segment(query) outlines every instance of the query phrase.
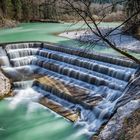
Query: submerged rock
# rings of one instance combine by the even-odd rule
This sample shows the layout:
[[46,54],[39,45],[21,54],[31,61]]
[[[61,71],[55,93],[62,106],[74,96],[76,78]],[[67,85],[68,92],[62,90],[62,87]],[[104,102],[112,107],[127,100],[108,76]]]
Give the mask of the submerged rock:
[[47,98],[48,97],[43,97],[45,98],[41,98],[39,102],[43,105],[47,107],[55,112],[59,114],[65,118],[71,121],[71,122],[75,122],[80,118],[80,114],[76,111],[74,111],[71,109],[67,108],[56,102]]

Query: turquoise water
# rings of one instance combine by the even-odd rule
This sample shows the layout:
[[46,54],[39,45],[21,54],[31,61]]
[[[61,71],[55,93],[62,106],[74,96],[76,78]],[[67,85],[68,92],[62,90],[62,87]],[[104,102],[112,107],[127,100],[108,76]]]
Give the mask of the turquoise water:
[[[81,43],[75,40],[72,40],[64,37],[60,37],[55,34],[71,30],[78,30],[82,28],[87,28],[87,26],[81,23],[77,24],[66,23],[62,24],[64,23],[57,24],[59,23],[24,23],[26,24],[21,24],[17,27],[12,29],[6,29],[0,30],[0,43],[7,42],[26,41],[44,41],[52,43],[54,43],[67,46],[78,47],[89,47],[89,44],[86,43],[86,44]],[[102,47],[98,45],[96,45],[95,47],[94,45],[94,50],[104,53],[112,53],[116,54],[117,53],[113,50],[109,48]],[[99,26],[110,27],[114,27],[120,23],[103,23]]]
[[[59,23],[61,24],[55,23],[22,23],[24,24],[20,24],[18,27],[10,29],[1,29],[0,32],[0,42],[4,42],[27,41],[44,41],[54,43],[64,44],[62,43],[65,42],[69,44],[72,44],[76,41],[73,41],[69,39],[63,37],[59,37],[56,35],[53,34],[58,33],[66,31],[84,28],[87,28],[86,25],[85,25],[81,23],[77,24],[65,23]],[[101,27],[102,26],[108,27],[110,26],[112,27],[117,25],[117,23],[111,23],[113,24],[106,23],[102,23]],[[71,43],[68,41],[72,41]]]
[[[20,101],[15,107],[12,103],[17,101],[12,98],[7,100],[4,100],[0,101],[0,140],[85,140],[89,139],[84,135],[83,136],[84,131],[80,128],[75,127],[74,124],[71,123],[60,116],[57,115],[49,110],[50,109],[45,108],[37,103],[30,101],[28,102],[24,101]],[[81,28],[82,24],[77,24],[73,26],[72,27],[70,23],[61,24],[51,23],[25,23],[27,24],[22,24],[15,28],[11,29],[4,29],[0,30],[0,43],[8,42],[25,41],[43,41],[76,47],[82,46],[80,47],[82,47],[86,45],[87,44],[82,44],[77,41],[62,37],[59,37],[55,34],[58,33],[63,32],[67,30],[72,30]],[[100,52],[109,53],[116,53],[111,49],[103,48],[99,46],[95,46],[97,47],[94,47],[96,51]],[[116,23],[108,24],[104,23],[100,26],[116,26]],[[84,29],[87,26],[83,26]]]
[[13,101],[11,100],[4,100],[0,102],[0,140],[85,140],[88,138],[81,134],[82,131],[79,129],[74,127],[73,124],[67,121],[63,118],[50,111],[50,110],[34,102],[21,102],[15,106],[13,105]]
[[[97,52],[110,54],[119,55],[116,51],[113,50],[113,49],[98,45],[91,46],[93,45],[85,43],[81,43],[75,40],[69,39],[64,37],[60,37],[56,34],[63,32],[71,30],[79,30],[87,28],[87,26],[82,23],[77,24],[65,23],[26,23],[22,23],[24,24],[20,24],[18,27],[10,29],[1,29],[0,32],[0,43],[10,42],[27,41],[42,41],[59,44],[60,45],[76,47],[93,48],[91,49]],[[103,23],[99,25],[103,27],[114,27],[120,24],[121,23]],[[139,54],[131,53],[131,54],[140,58],[140,56]]]
[[[4,100],[0,101],[0,140],[84,140],[89,139],[81,133],[83,133],[83,131],[79,128],[75,127],[74,124],[65,119],[46,108],[45,108],[37,103],[30,101],[28,103],[25,101],[20,101],[20,103],[15,106],[14,107],[13,102],[18,102],[13,98],[9,99],[11,100]],[[56,35],[52,35],[57,32],[61,32],[65,31],[65,29],[69,27],[70,24],[50,24],[34,23],[30,24],[26,23],[28,24],[22,24],[19,26],[15,28],[11,29],[4,29],[0,30],[0,42],[2,43],[6,42],[25,41],[45,41],[53,43],[65,44],[65,42],[69,43],[70,41],[71,40],[65,38],[54,36]],[[80,26],[75,26],[71,29],[75,29],[79,27]]]

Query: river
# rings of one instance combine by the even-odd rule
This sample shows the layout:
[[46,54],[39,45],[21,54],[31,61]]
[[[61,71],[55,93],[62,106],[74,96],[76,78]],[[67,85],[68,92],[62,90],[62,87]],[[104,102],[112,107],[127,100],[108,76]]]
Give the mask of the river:
[[[11,98],[6,98],[0,102],[0,139],[3,140],[40,140],[85,140],[89,138],[86,135],[86,131],[79,127],[79,128],[67,120],[39,104],[34,101],[35,95],[30,95],[28,89],[24,94]],[[73,30],[81,28],[86,28],[86,26],[82,26],[82,24],[78,24],[71,26],[70,23],[61,24],[51,23],[24,23],[15,28],[9,29],[4,29],[0,30],[0,43],[8,42],[29,41],[42,41],[59,44],[60,45],[71,46],[75,47],[79,46],[83,46],[83,44],[77,41],[62,37],[57,36],[56,34],[62,32],[69,30]],[[110,49],[100,47],[96,45],[95,50],[99,52],[104,52],[114,53],[114,51]],[[105,23],[100,26],[116,26],[116,23],[110,24],[105,24]]]

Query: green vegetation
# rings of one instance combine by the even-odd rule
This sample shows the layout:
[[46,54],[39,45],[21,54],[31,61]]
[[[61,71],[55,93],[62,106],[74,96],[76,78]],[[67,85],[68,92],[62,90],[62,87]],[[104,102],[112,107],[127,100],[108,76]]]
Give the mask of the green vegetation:
[[[75,13],[72,12],[71,9],[66,6],[65,0],[25,0],[0,0],[0,20],[7,19],[9,19],[23,22],[42,20],[42,19],[46,20],[67,20],[65,21],[72,20],[77,20],[78,18]],[[93,12],[93,16],[96,15],[97,17],[102,16],[103,13],[101,11],[102,4],[103,4],[107,6],[110,5],[106,3],[111,2],[111,0],[94,0],[90,2],[92,3],[91,8]],[[117,5],[115,13],[116,12],[120,17],[120,13],[117,13],[119,10],[119,12],[122,11],[123,8],[122,7]],[[108,14],[108,13],[106,12],[110,10],[106,10],[105,13]],[[113,11],[113,15],[114,17],[114,13]],[[79,5],[82,6],[82,4]],[[121,14],[122,15],[122,12]]]
[[[140,14],[137,14],[137,15],[133,17],[130,21],[126,23],[126,30],[130,31],[129,32],[140,36],[140,29],[139,31],[140,27],[139,29],[140,25]],[[140,1],[138,0],[128,0],[128,3],[127,1],[125,8],[126,6],[125,12],[126,10],[126,15],[129,17],[138,11],[140,11]]]
[[[71,11],[71,9],[66,6],[65,0],[0,0],[0,20],[6,19],[10,19],[18,21],[27,21],[44,19],[51,20],[74,20],[78,19],[76,15]],[[108,16],[109,17],[105,20],[109,21],[110,19],[115,20],[120,20],[124,19],[123,10],[124,12],[123,6],[125,3],[126,11],[127,15],[134,13],[138,8],[139,10],[140,2],[139,0],[123,0],[124,3],[121,2],[121,0],[120,1],[116,0],[90,0],[91,3],[92,3],[90,8],[92,9],[92,14],[98,18],[104,15]],[[112,12],[110,14],[109,12],[112,8]],[[107,8],[107,9],[104,7],[110,7],[110,9]],[[83,5],[79,3],[80,7]],[[101,10],[101,8],[104,8],[104,10]],[[113,4],[112,5],[112,6],[109,5]]]
[[[29,19],[34,17],[32,16],[36,16],[37,18],[37,14],[34,14],[34,10],[36,7],[34,5],[34,1],[32,0],[27,0],[29,1],[25,0],[0,0],[0,14],[1,18],[5,18],[19,21],[26,21],[31,20]],[[38,10],[37,8],[36,11]]]

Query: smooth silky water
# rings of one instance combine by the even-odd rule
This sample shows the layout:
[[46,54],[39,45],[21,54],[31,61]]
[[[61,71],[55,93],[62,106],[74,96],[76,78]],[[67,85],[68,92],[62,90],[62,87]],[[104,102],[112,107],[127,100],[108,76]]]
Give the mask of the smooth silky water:
[[[25,90],[20,90],[16,96],[12,98],[3,99],[0,103],[0,130],[0,139],[5,140],[17,140],[21,139],[38,140],[38,139],[43,140],[71,140],[69,139],[78,140],[83,140],[90,139],[85,135],[88,131],[82,127],[76,126],[67,120],[39,104],[37,102],[39,94],[36,94],[36,92],[32,91],[33,89],[28,88]],[[1,43],[7,42],[26,41],[43,41],[65,45],[76,47],[75,46],[84,45],[76,41],[61,37],[56,36],[55,33],[63,32],[66,30],[71,30],[78,29],[82,25],[75,25],[69,28],[71,24],[65,23],[67,24],[62,24],[48,23],[44,24],[40,23],[33,23],[29,24],[22,24],[16,28],[10,29],[5,29],[0,31],[0,39]],[[99,52],[106,52],[107,49],[96,45],[95,50]],[[23,63],[29,63],[27,62],[23,62],[20,59],[19,66]],[[101,26],[109,26],[108,24],[104,24]],[[9,65],[6,60],[6,64],[9,68]],[[110,92],[107,88],[105,92]],[[111,53],[113,52],[110,48],[109,51]],[[110,26],[116,26],[114,23]],[[73,68],[77,68],[74,65]],[[90,86],[88,84],[84,86]],[[108,100],[112,100],[109,97]],[[13,53],[13,58],[15,55]],[[65,79],[68,80],[70,79]]]
[[15,106],[14,102],[19,102],[16,100],[20,100],[19,98],[15,100],[11,98],[12,99],[6,99],[0,102],[0,139],[3,140],[72,140],[70,139],[77,140],[86,140],[87,138],[82,134],[80,129],[76,128],[74,128],[73,124],[67,121],[63,118],[54,113],[45,107],[44,107],[37,103],[33,102],[22,101],[25,99],[23,99]]

